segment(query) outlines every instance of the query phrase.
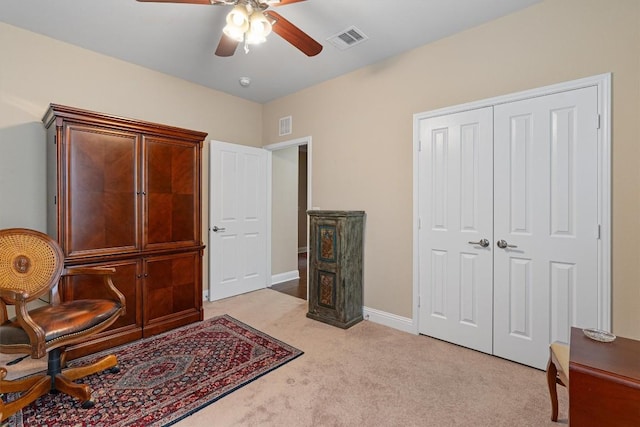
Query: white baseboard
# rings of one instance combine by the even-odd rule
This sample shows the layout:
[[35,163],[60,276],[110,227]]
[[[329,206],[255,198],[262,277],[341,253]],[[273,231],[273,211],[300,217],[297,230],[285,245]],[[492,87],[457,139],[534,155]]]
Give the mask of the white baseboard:
[[298,270],[294,270],[292,271],[286,272],[273,275],[272,276],[271,281],[271,285],[272,285],[292,280],[295,280],[300,278]]
[[396,329],[413,334],[416,334],[416,329],[411,318],[408,318],[366,307],[363,307],[363,313],[364,319]]

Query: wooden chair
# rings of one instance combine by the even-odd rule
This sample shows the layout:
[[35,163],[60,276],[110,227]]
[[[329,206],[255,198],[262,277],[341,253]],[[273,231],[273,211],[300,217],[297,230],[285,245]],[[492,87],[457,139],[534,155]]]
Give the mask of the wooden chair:
[[553,342],[550,347],[550,355],[547,367],[547,379],[551,403],[552,409],[551,420],[555,422],[558,420],[558,407],[557,384],[564,386],[568,389],[569,385],[569,346],[558,342]]
[[[7,370],[0,367],[0,423],[51,390],[61,392],[79,399],[85,409],[94,406],[89,386],[72,381],[106,369],[117,370],[117,358],[112,354],[91,365],[65,369],[64,347],[81,341],[109,327],[125,312],[125,298],[112,284],[111,275],[115,270],[107,268],[89,268],[63,269],[63,252],[57,243],[47,235],[33,230],[13,228],[0,231],[0,353],[25,354],[35,358],[40,358],[48,354],[48,370],[44,374],[11,381],[6,380]],[[62,275],[76,276],[85,274],[100,275],[110,299],[88,299],[59,302],[57,296],[57,286]],[[32,309],[27,308],[27,303],[47,295],[53,295],[51,304]],[[8,393],[21,393],[13,401],[3,401],[1,396]],[[8,305],[14,306],[16,315],[9,320],[7,310]]]

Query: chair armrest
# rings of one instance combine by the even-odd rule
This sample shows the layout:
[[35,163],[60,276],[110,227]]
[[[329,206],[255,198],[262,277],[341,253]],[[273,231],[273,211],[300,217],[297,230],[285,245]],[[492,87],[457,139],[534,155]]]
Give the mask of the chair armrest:
[[12,290],[4,289],[0,291],[0,300],[2,300],[2,313],[0,313],[0,317],[3,322],[8,320],[6,309],[6,303],[15,307],[16,321],[28,336],[31,344],[31,357],[40,358],[46,354],[45,341],[45,333],[43,329],[33,321],[28,311],[27,305],[30,295],[25,292],[19,292]]
[[27,299],[28,295],[22,292],[18,292],[13,290],[5,289],[0,289],[0,324],[4,323],[9,319],[7,311],[6,306],[9,305],[15,306],[18,301],[24,301]]
[[26,301],[29,296],[26,292],[19,292],[14,290],[6,289],[0,289],[0,299],[6,303],[10,305],[16,305],[20,301]]
[[45,332],[39,325],[34,322],[29,313],[27,306],[26,298],[16,301],[15,308],[17,321],[29,338],[31,345],[31,356],[34,358],[40,358],[46,355],[45,336]]
[[114,301],[118,301],[123,310],[121,312],[124,316],[126,308],[126,301],[124,295],[117,289],[112,280],[112,274],[116,272],[115,268],[105,267],[78,267],[76,268],[71,268],[63,270],[62,276],[98,275],[102,275],[103,279],[102,283],[113,298]]

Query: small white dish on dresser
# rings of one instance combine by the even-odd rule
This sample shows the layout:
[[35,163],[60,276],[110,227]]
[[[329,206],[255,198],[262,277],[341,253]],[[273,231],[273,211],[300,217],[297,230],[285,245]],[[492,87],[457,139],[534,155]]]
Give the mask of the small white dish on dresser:
[[606,331],[598,329],[588,328],[583,330],[584,334],[589,338],[598,341],[608,343],[613,341],[616,339],[616,335]]

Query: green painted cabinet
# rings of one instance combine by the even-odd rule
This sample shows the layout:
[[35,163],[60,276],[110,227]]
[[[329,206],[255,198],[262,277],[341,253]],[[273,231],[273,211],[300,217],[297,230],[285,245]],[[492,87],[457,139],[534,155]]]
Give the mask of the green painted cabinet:
[[308,212],[310,220],[309,279],[309,308],[307,317],[346,329],[361,321],[363,317],[363,243],[365,211],[330,211],[312,210]]

